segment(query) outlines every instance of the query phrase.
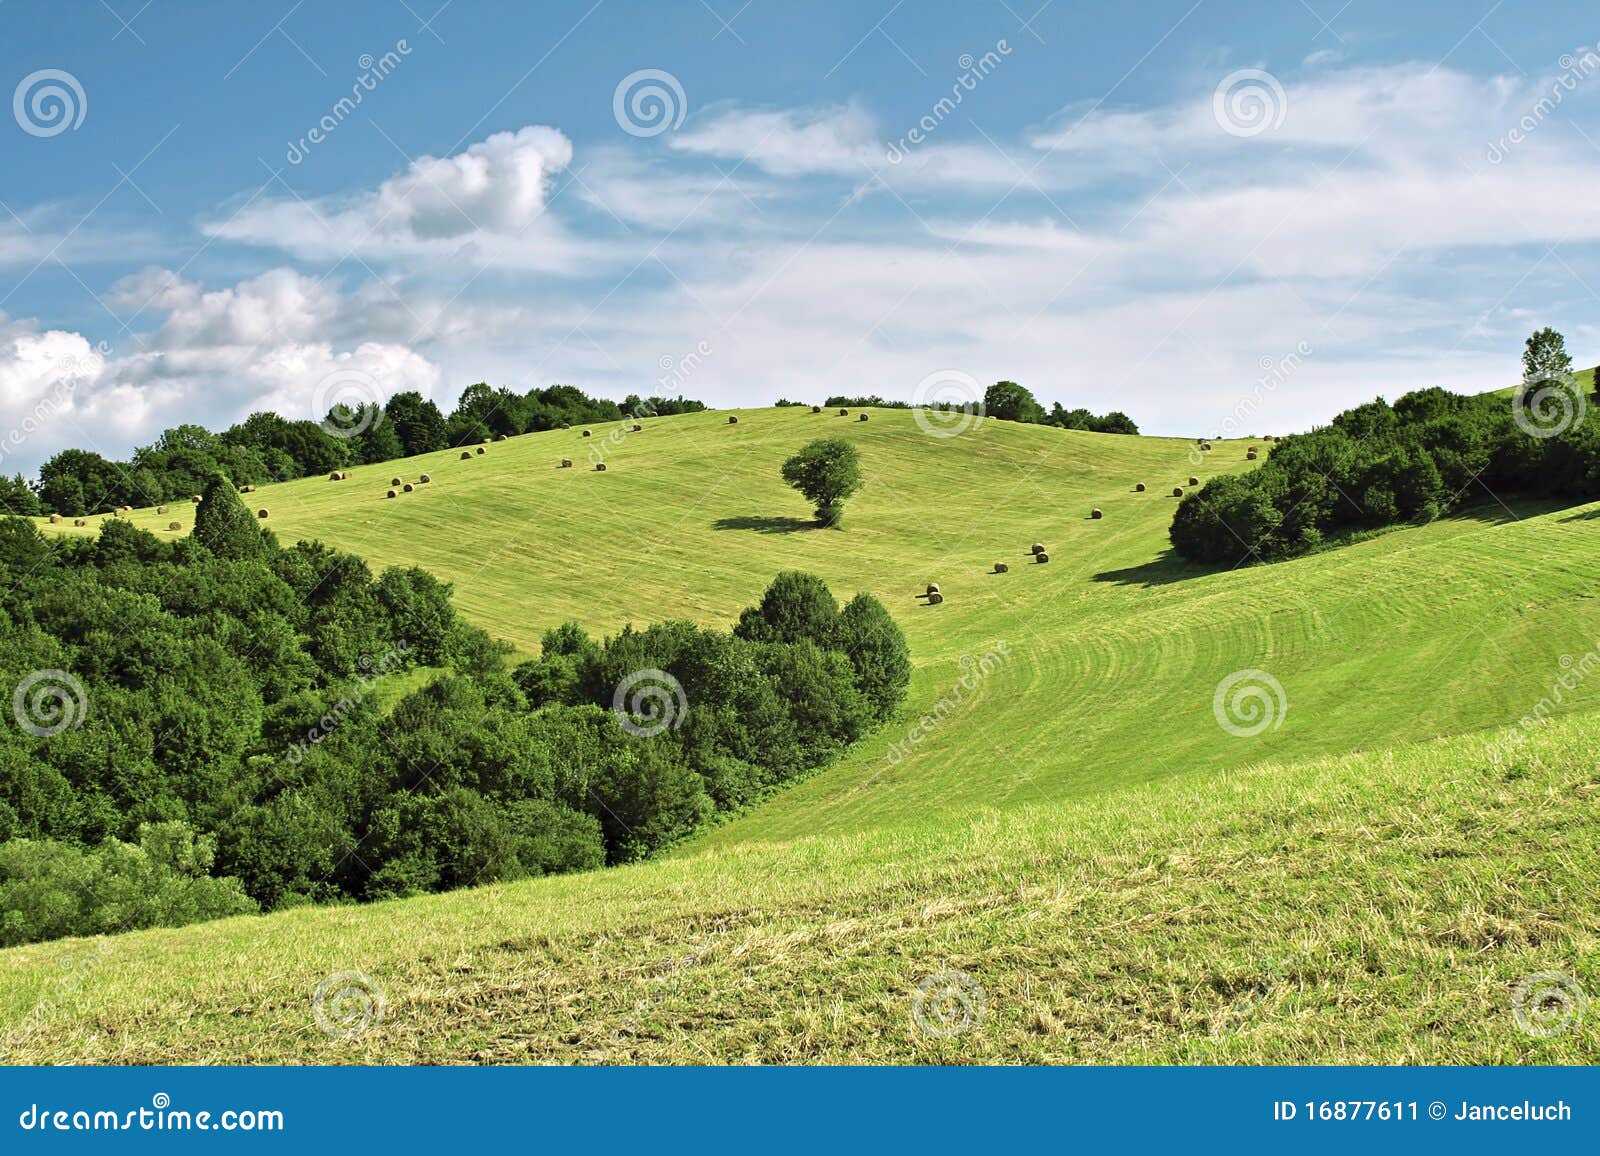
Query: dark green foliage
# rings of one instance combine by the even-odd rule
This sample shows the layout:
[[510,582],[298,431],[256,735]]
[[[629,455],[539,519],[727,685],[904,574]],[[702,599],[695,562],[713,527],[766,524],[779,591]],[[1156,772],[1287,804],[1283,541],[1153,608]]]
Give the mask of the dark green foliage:
[[259,557],[263,550],[262,537],[257,518],[243,503],[231,481],[219,474],[210,479],[196,508],[193,534],[194,540],[220,558],[241,560]]
[[1559,380],[1571,375],[1573,361],[1566,351],[1564,337],[1552,328],[1547,327],[1536,332],[1527,339],[1523,356],[1524,382]]
[[1038,423],[1044,421],[1045,413],[1030,391],[1014,382],[1002,381],[992,385],[986,390],[983,405],[986,416],[1004,420],[1028,423]]
[[800,492],[814,504],[817,519],[823,526],[838,526],[842,520],[844,500],[860,489],[862,482],[859,455],[852,442],[841,438],[826,438],[813,440],[782,464],[781,475],[785,482]]
[[28,484],[23,476],[19,474],[13,477],[0,476],[0,516],[35,517],[40,515],[42,511],[38,496]]
[[[1600,496],[1600,420],[1592,406],[1575,405],[1567,410],[1571,425],[1537,437],[1513,420],[1513,407],[1496,395],[1460,396],[1434,387],[1401,397],[1392,407],[1380,399],[1339,414],[1328,426],[1276,441],[1266,462],[1249,474],[1220,476],[1182,498],[1169,533],[1177,553],[1195,561],[1231,565],[1301,555],[1332,539],[1390,525],[1428,521],[1492,494],[1589,498]],[[1535,335],[1529,357],[1540,365],[1557,364],[1548,342]]]
[[[374,578],[363,560],[312,541],[283,550],[258,530],[227,481],[217,479],[201,504],[202,541],[163,539],[114,519],[94,538],[48,538],[23,519],[0,519],[0,687],[13,688],[34,671],[61,672],[77,717],[54,735],[0,726],[0,944],[180,923],[236,912],[402,895],[636,860],[693,832],[718,811],[749,805],[785,781],[830,759],[884,714],[904,688],[905,643],[880,606],[863,594],[841,613],[824,585],[806,574],[781,574],[735,635],[676,621],[596,642],[572,623],[546,633],[542,658],[505,674],[503,645],[457,619],[447,584],[416,568],[391,568]],[[659,730],[646,734],[614,710],[617,689],[641,671],[681,688]],[[385,712],[379,683],[417,663],[442,669]]]

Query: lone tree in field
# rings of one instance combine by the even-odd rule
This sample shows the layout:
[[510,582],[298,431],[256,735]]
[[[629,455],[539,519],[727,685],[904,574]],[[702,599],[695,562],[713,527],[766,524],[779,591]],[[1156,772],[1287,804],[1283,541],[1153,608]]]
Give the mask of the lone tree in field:
[[1525,383],[1548,381],[1563,381],[1571,375],[1572,361],[1565,348],[1564,336],[1551,328],[1547,327],[1536,332],[1527,340],[1523,359]]
[[1045,419],[1045,411],[1028,389],[1012,381],[999,381],[987,388],[982,409],[986,415],[998,419],[1026,423],[1039,423]]
[[860,489],[862,482],[858,452],[851,442],[837,437],[813,440],[783,464],[781,473],[784,480],[814,504],[816,517],[820,525],[834,527],[842,523],[843,501]]

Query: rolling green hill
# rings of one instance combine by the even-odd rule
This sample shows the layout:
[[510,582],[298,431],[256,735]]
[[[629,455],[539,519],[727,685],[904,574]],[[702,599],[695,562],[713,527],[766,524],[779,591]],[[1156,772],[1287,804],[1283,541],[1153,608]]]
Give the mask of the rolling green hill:
[[[108,960],[15,1049],[30,1059],[824,1060],[1516,1060],[1593,1057],[1594,1034],[1533,1041],[1505,1023],[1509,984],[1526,971],[1596,972],[1595,796],[1591,719],[1549,726],[1509,770],[1491,765],[1482,736],[1435,739],[1600,702],[1600,679],[1588,679],[1600,630],[1592,560],[1600,551],[1600,511],[1485,501],[1479,512],[1291,562],[1219,573],[1185,566],[1165,550],[1175,484],[1249,466],[1245,442],[1219,442],[1194,466],[1190,441],[1081,433],[991,421],[956,438],[930,438],[907,411],[870,410],[870,421],[778,408],[655,419],[640,433],[551,431],[493,444],[464,462],[453,452],[263,488],[249,499],[284,540],[319,537],[373,562],[419,564],[452,581],[467,616],[531,654],[542,631],[572,617],[597,632],[679,616],[724,625],[781,569],[813,570],[841,595],[863,588],[883,599],[906,631],[917,670],[903,714],[831,767],[655,864],[356,909],[305,911],[111,940]],[[824,432],[857,440],[868,480],[838,532],[809,529],[804,502],[777,479],[781,459]],[[947,1043],[916,1033],[905,1006],[910,986],[946,966],[977,977],[990,1013],[978,1031]],[[365,970],[387,993],[386,1023],[354,1041],[331,1044],[311,1024],[308,992],[324,974]],[[25,1016],[83,942],[0,952],[4,1007]],[[1271,716],[1261,733],[1213,703],[1220,682],[1247,671],[1242,687],[1266,687]],[[1215,1033],[1242,1002],[1272,1009],[1260,1031]],[[161,533],[185,510],[131,516]],[[389,500],[390,477],[432,482]],[[930,581],[944,590],[941,606],[916,597]],[[1029,561],[1033,541],[1049,547],[1049,565]]]

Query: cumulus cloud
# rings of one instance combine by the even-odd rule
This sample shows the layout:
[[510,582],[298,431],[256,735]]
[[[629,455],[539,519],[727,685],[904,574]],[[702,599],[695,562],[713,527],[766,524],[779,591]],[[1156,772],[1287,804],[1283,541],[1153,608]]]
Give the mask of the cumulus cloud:
[[546,213],[554,176],[572,162],[572,143],[562,132],[548,126],[530,125],[513,132],[499,132],[449,157],[420,156],[407,169],[370,190],[339,197],[263,199],[203,228],[209,236],[256,245],[278,247],[307,259],[336,258],[352,253],[432,259],[459,258],[537,268],[569,268],[580,262],[582,250]]

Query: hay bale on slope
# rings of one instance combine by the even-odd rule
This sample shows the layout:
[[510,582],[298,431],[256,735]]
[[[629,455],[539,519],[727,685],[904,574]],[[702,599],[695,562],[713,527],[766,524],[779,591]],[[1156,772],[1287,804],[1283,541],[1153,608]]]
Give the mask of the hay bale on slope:
[[424,473],[419,476],[419,483],[426,484],[431,482],[431,475]]
[[727,424],[732,425],[738,424],[738,417],[735,415],[728,415]]
[[847,408],[840,408],[838,412],[838,416],[847,416],[849,412]]
[[571,459],[562,458],[560,462],[560,468],[572,468],[573,464]]
[[943,602],[942,594],[936,592],[927,595],[927,605],[939,605]]
[[860,415],[858,420],[861,422],[865,422],[869,420],[869,415],[864,413]]
[[339,481],[344,480],[344,474],[340,471],[335,471],[329,474],[329,481]]
[[1036,564],[1047,564],[1050,560],[1049,553],[1041,552],[1035,555]]
[[929,583],[926,587],[926,594],[930,596],[938,595],[942,593],[940,586],[935,583]]
[[582,432],[582,436],[586,438],[593,436],[589,429],[584,429]]
[[398,496],[398,492],[392,488],[387,491],[386,497],[390,499],[394,499]]
[[48,521],[52,524],[58,524],[63,520],[61,515],[57,514],[51,514]]
[[1200,479],[1196,476],[1190,476],[1188,479],[1188,484],[1192,487],[1200,485]]
[[1145,492],[1146,488],[1145,482],[1136,483],[1134,488],[1135,492]]
[[177,521],[170,521],[167,527],[169,531],[178,531],[182,529],[182,524]]
[[403,485],[403,478],[396,476],[391,479],[390,485],[396,487]]
[[1250,461],[1254,461],[1258,459],[1258,453],[1254,448],[1248,450],[1246,456],[1246,460]]
[[1178,498],[1182,498],[1184,495],[1184,491],[1182,487],[1174,487],[1173,492],[1173,497]]
[[462,451],[460,455],[460,460],[470,460],[473,456],[470,451]]
[[595,472],[604,472],[608,469],[604,462],[598,462],[594,468]]
[[191,502],[197,504],[202,500],[202,495],[191,495]]
[[84,527],[88,524],[86,519],[79,518],[74,520],[73,525],[80,528]]
[[1042,543],[1034,542],[1031,548],[1031,552],[1034,556],[1045,552],[1045,548]]
[[269,516],[269,512],[266,508],[262,508],[257,511],[257,518],[265,521]]
[[641,424],[636,423],[631,426],[631,432],[637,433],[638,432],[642,432],[643,428]]
[[164,505],[158,506],[156,511],[158,515],[167,513],[167,507]]
[[1008,565],[1003,562],[996,562],[994,565],[993,573],[998,574],[1008,573],[1009,569]]
[[811,412],[814,414],[820,414],[822,411],[822,407],[814,404],[811,408]]
[[402,486],[403,492],[408,493],[414,492],[415,488],[413,484],[407,483]]
[[1202,442],[1200,448],[1205,452],[1210,452],[1212,448],[1211,442]]
[[476,454],[482,455],[486,454],[486,450],[481,446],[476,449]]
[[1103,511],[1099,508],[1092,508],[1091,513],[1091,519],[1098,520],[1103,517]]

